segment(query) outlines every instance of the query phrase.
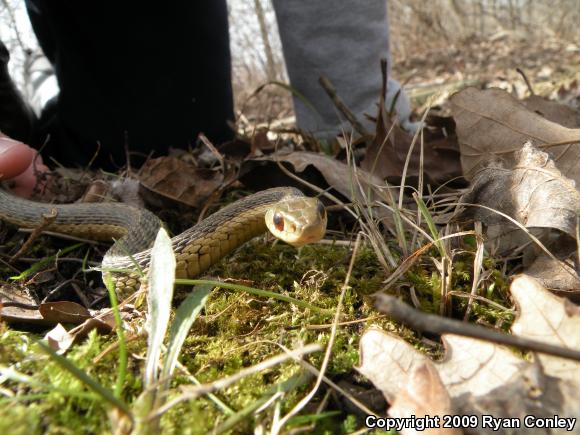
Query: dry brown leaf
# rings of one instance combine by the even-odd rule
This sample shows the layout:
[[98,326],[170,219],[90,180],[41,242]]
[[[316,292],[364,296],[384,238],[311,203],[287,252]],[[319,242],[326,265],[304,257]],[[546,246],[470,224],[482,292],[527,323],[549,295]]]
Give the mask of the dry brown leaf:
[[445,359],[438,366],[440,376],[449,390],[452,397],[467,393],[478,396],[487,394],[493,389],[502,385],[512,376],[520,370],[523,361],[507,348],[485,341],[449,334],[445,334],[442,338],[446,348]]
[[0,301],[0,320],[1,320],[7,323],[14,323],[28,325],[35,325],[50,326],[54,324],[46,321],[39,312],[36,306],[4,306]]
[[[412,142],[413,137],[392,122],[382,110],[379,111],[384,115],[379,117],[377,123],[376,132],[372,142],[367,149],[365,158],[361,164],[361,168],[383,179],[390,177],[401,177],[407,153]],[[413,160],[417,160],[416,156]]]
[[[580,129],[571,129],[557,124],[530,110],[506,92],[498,89],[479,90],[475,88],[467,88],[454,95],[451,99],[452,112],[456,123],[456,129],[461,151],[461,161],[464,175],[469,179],[492,158],[501,159],[504,163],[504,167],[511,168],[514,164],[514,152],[520,149],[520,145],[531,139],[535,145],[580,142]],[[554,158],[559,170],[566,176],[580,183],[580,147],[578,143],[574,145],[551,146],[548,150]]]
[[[535,279],[522,274],[513,281],[510,290],[518,306],[518,316],[512,327],[512,332],[517,335],[573,349],[580,349],[580,308],[566,300],[551,294]],[[573,381],[580,382],[580,362],[570,360],[542,354],[538,354],[538,358],[542,364],[546,373],[552,376]]]
[[[74,337],[75,342],[76,341],[83,338],[91,331],[95,329],[101,334],[107,334],[111,332],[115,326],[114,319],[99,319],[94,317],[86,320],[86,321],[72,329],[68,332]],[[122,320],[124,321],[126,317],[122,311]]]
[[[371,380],[390,402],[396,401],[405,389],[409,389],[412,373],[423,365],[431,365],[437,372],[451,399],[452,406],[459,415],[478,415],[480,427],[466,432],[473,433],[491,432],[493,427],[482,428],[483,416],[492,415],[497,418],[519,418],[521,424],[528,415],[552,419],[558,414],[558,424],[572,425],[576,422],[570,419],[580,414],[580,368],[578,362],[542,355],[538,357],[541,365],[523,360],[510,350],[502,346],[479,340],[448,334],[442,337],[445,344],[445,358],[439,362],[433,362],[398,336],[373,328],[364,333],[360,341],[361,365],[356,369]],[[512,285],[512,294],[521,310],[518,319],[512,329],[520,335],[573,348],[580,349],[580,314],[578,306],[573,307],[565,300],[552,295],[532,278],[520,276]],[[539,427],[531,427],[523,433],[560,433],[552,429],[546,431]],[[511,434],[515,431],[508,427],[497,427],[500,433]],[[433,403],[432,414],[440,411]],[[422,411],[429,407],[424,401]],[[572,429],[580,430],[580,426],[576,425]]]
[[[444,336],[445,350],[445,359],[441,362],[433,362],[426,356],[407,343],[397,335],[385,332],[376,328],[372,328],[364,333],[360,342],[360,366],[355,368],[368,378],[384,395],[388,402],[395,403],[402,391],[409,388],[410,377],[415,370],[424,365],[431,365],[437,372],[451,399],[451,407],[457,410],[461,409],[461,403],[465,401],[465,397],[474,398],[486,397],[492,390],[504,387],[507,381],[521,370],[527,363],[505,348],[483,341],[448,334]],[[434,408],[430,410],[432,415],[440,411],[440,407],[432,403]],[[467,415],[473,413],[468,410],[462,414]]]
[[523,100],[524,105],[530,110],[542,116],[548,120],[569,128],[576,129],[580,128],[580,111],[555,101],[552,101],[537,95],[533,95]]
[[[398,126],[388,122],[388,129],[392,128],[389,135],[385,138],[389,131],[375,137],[374,141],[368,146],[365,157],[361,164],[362,169],[383,179],[398,180],[402,177],[405,163],[413,138]],[[460,177],[462,173],[456,136],[451,132],[445,132],[438,130],[425,130],[423,157],[423,172],[428,181],[437,184],[441,184],[447,181]],[[409,160],[406,176],[415,178],[419,176],[421,168],[420,153],[421,155],[420,138],[418,138],[415,144]]]
[[[436,370],[451,399],[452,409],[460,416],[478,415],[478,427],[465,432],[470,433],[482,433],[495,432],[493,425],[501,423],[500,418],[518,418],[522,421],[528,415],[550,418],[559,414],[562,424],[570,424],[562,419],[578,416],[580,380],[562,379],[547,375],[533,364],[523,360],[507,349],[491,343],[453,335],[445,335],[446,347],[446,360],[434,363],[399,337],[376,329],[371,329],[363,335],[360,346],[361,356],[361,366],[356,368],[365,376],[384,394],[388,401],[391,396],[396,401],[408,386],[411,374],[422,365],[430,365]],[[499,420],[488,421],[487,426],[482,428],[483,415],[490,415]],[[497,427],[498,433],[506,434],[517,433],[508,428]],[[524,433],[555,433],[541,431],[536,427]],[[430,414],[438,413],[441,408],[435,405]]]
[[[293,152],[286,154],[278,153],[247,160],[241,170],[244,182],[251,177],[256,177],[255,182],[248,183],[254,185],[259,181],[269,179],[276,185],[286,184],[285,176],[279,168],[276,162],[289,163],[295,171],[301,176],[309,169],[315,169],[318,174],[310,174],[305,178],[318,186],[323,185],[319,176],[329,185],[345,197],[350,199],[354,198],[363,202],[363,195],[355,184],[354,193],[351,188],[353,184],[352,168],[345,164],[331,157],[320,154],[308,152]],[[384,182],[379,178],[357,168],[356,174],[366,196],[368,191],[373,192],[372,186],[383,186]]]
[[[440,423],[444,421],[445,416],[456,414],[452,408],[450,397],[438,374],[436,369],[432,363],[425,363],[415,368],[413,368],[409,374],[407,383],[397,396],[388,411],[389,416],[396,418],[419,418],[429,416],[438,416]],[[421,431],[409,428],[401,430],[401,433],[405,435],[428,434],[461,434],[462,430],[450,428],[443,428],[441,423],[439,427],[426,429]]]
[[39,306],[39,311],[45,320],[55,323],[70,323],[79,324],[92,317],[89,311],[83,306],[74,302],[68,301],[59,301],[55,302],[50,302],[44,303]]
[[[576,416],[580,415],[580,393],[578,389],[579,384],[548,376],[543,373],[541,366],[534,364],[529,364],[515,374],[501,386],[482,396],[475,397],[467,393],[460,396],[454,400],[457,411],[460,415],[477,415],[481,423],[487,415],[488,423],[485,429],[466,430],[466,433],[490,433],[506,435],[510,434],[542,434],[551,435],[559,433],[577,433],[580,429]],[[555,422],[563,426],[552,428],[545,428],[534,425],[535,420]],[[512,420],[516,419],[521,427],[514,427]]]
[[144,188],[165,198],[196,208],[200,207],[222,184],[224,180],[223,174],[216,170],[203,168],[197,168],[175,157],[162,157],[150,160],[143,166],[139,179]]
[[[468,204],[475,204],[486,207],[467,206],[461,216],[480,221],[487,225],[487,235],[490,240],[498,239],[502,250],[508,250],[530,241],[530,237],[519,231],[517,226],[491,209],[509,216],[530,230],[536,229],[559,230],[574,239],[576,234],[576,218],[580,212],[580,194],[576,189],[574,181],[563,176],[546,153],[538,150],[528,142],[514,155],[515,161],[513,167],[507,168],[495,163],[482,170],[474,177],[470,191],[463,196],[460,202]],[[570,252],[565,252],[562,259]],[[559,244],[563,248],[565,244]]]
[[79,202],[88,203],[96,203],[104,201],[110,188],[109,184],[103,180],[97,179],[92,181],[85,191]]
[[431,363],[429,358],[415,349],[409,344],[396,335],[376,328],[371,328],[362,335],[360,342],[360,366],[355,368],[368,378],[383,394],[388,402],[392,403],[405,385],[411,371],[427,363]]
[[[63,353],[67,351],[71,345],[87,336],[89,332],[95,329],[101,334],[109,334],[113,329],[115,325],[114,320],[107,321],[92,317],[87,319],[79,325],[69,331],[66,330],[60,322],[44,336],[50,346],[59,353]],[[126,316],[122,316],[123,320]]]
[[43,318],[38,309],[38,302],[23,288],[17,285],[3,284],[0,288],[0,320],[10,323],[19,323],[31,325],[52,325],[52,323],[48,322]]
[[[77,342],[87,336],[89,332],[95,329],[101,334],[109,334],[116,326],[115,318],[112,309],[105,309],[100,312],[93,312],[89,313],[90,317],[81,322],[75,322],[80,324],[68,331],[59,323],[50,331],[46,334],[45,339],[47,339],[51,347],[60,353],[64,353],[73,343]],[[124,322],[134,318],[138,313],[131,305],[124,305],[120,310],[121,320]],[[70,304],[68,301],[57,304]],[[50,321],[54,324],[56,317]]]
[[578,270],[571,265],[573,258],[565,262],[556,258],[552,258],[544,254],[538,256],[529,267],[525,270],[526,274],[536,279],[545,287],[552,292],[560,296],[566,297],[573,301],[578,302],[580,299],[580,280],[574,277],[578,275]]
[[[461,198],[462,203],[483,205],[506,214],[528,228],[555,228],[575,238],[576,230],[576,217],[580,212],[580,195],[573,181],[563,176],[547,153],[539,150],[528,142],[515,154],[513,167],[506,167],[496,162],[478,172],[472,182],[472,189]],[[477,207],[469,207],[466,214],[488,225],[499,224],[513,228],[505,218],[492,211]]]
[[369,173],[387,181],[400,184],[403,174],[405,175],[404,184],[416,184],[418,178],[423,175],[427,183],[439,185],[453,180],[460,180],[462,173],[458,150],[457,140],[454,130],[455,124],[450,117],[429,116],[420,136],[416,137],[413,145],[413,136],[402,129],[390,112],[392,108],[387,106],[386,101],[388,78],[386,63],[382,63],[382,86],[379,103],[374,137],[366,150],[366,154],[360,166]]
[[[522,361],[506,349],[484,341],[448,334],[443,337],[447,352],[445,361],[436,364],[442,380],[453,396],[468,392],[478,395],[482,395],[499,386],[517,372]],[[384,394],[388,401],[392,401],[407,382],[410,372],[431,360],[395,335],[376,329],[370,329],[361,337],[361,365],[357,369],[371,380]],[[481,367],[488,367],[484,372]]]

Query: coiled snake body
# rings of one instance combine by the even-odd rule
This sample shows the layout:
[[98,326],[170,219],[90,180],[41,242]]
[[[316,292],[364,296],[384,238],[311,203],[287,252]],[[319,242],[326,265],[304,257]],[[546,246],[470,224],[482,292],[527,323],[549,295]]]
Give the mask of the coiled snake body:
[[[326,215],[324,207],[318,199],[306,197],[296,188],[284,187],[264,190],[229,205],[172,239],[173,248],[176,256],[176,277],[181,278],[193,278],[211,266],[224,256],[249,240],[269,229],[275,236],[295,246],[300,246],[320,239],[324,234],[326,227]],[[150,258],[150,248],[162,223],[154,214],[146,210],[118,203],[79,203],[62,205],[39,203],[15,197],[0,189],[0,219],[24,227],[36,227],[42,224],[44,216],[57,214],[46,230],[54,231],[97,240],[117,240],[104,256],[102,264],[103,270],[115,270],[114,279],[117,292],[124,296],[139,287],[139,275],[118,270],[134,270],[136,263],[143,271],[148,269]]]

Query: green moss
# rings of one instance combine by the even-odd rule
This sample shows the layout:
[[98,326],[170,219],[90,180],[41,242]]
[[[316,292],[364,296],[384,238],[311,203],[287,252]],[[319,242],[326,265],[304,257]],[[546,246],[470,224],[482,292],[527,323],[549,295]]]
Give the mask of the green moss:
[[[333,319],[331,315],[297,307],[287,303],[223,289],[213,291],[202,314],[190,331],[179,359],[200,382],[209,382],[232,375],[282,352],[278,344],[293,349],[308,343],[328,344]],[[0,327],[3,350],[0,354],[0,362],[28,375],[44,385],[57,387],[60,391],[10,382],[4,387],[16,392],[22,401],[6,400],[0,401],[0,408],[26,428],[26,433],[44,432],[53,433],[109,433],[108,407],[100,399],[87,397],[88,389],[31,344],[35,336]],[[345,281],[352,251],[344,247],[324,245],[307,246],[298,250],[281,243],[271,244],[258,239],[242,248],[210,270],[209,275],[236,280],[243,284],[284,294],[322,308],[335,310]],[[413,331],[384,317],[378,317],[371,294],[381,289],[386,278],[371,248],[362,245],[344,295],[341,322],[373,317],[373,320],[341,325],[338,329],[326,374],[331,378],[344,377],[360,379],[353,368],[358,362],[359,339],[363,331],[373,324],[402,337],[419,349],[438,357],[440,349],[427,348]],[[216,393],[217,397],[236,414],[252,408],[234,427],[234,433],[251,432],[258,423],[270,424],[276,405],[282,413],[289,411],[313,384],[301,384],[283,394],[279,401],[256,414],[252,407],[272,394],[273,387],[294,377],[301,369],[295,362],[287,362],[249,376]],[[163,433],[206,433],[231,417],[206,396],[181,403],[168,411],[161,420]],[[112,348],[101,357],[95,359],[116,342],[116,336],[100,336],[93,332],[80,344],[74,346],[66,355],[72,362],[103,385],[112,389],[117,377],[117,348]],[[408,300],[407,288],[413,287],[424,311],[439,313],[440,277],[429,257],[424,256],[400,279],[395,288]],[[130,358],[123,398],[131,407],[142,390],[140,378],[146,349],[146,339],[128,342]],[[342,413],[316,420],[314,433],[347,433],[360,428],[360,422],[353,417]],[[473,253],[455,256],[451,279],[453,290],[470,293]],[[507,283],[492,260],[486,259],[484,267],[493,271],[486,290],[493,302],[507,306]],[[474,302],[472,314],[473,319],[507,327],[511,314],[483,303]],[[190,384],[188,377],[178,373],[172,382],[171,399],[180,395],[179,386]],[[453,297],[452,314],[461,318],[468,299]],[[324,353],[320,352],[307,356],[312,365],[320,367]],[[176,289],[175,307],[185,296],[190,288]]]
[[[37,415],[41,415],[40,425],[43,429],[43,433],[106,433],[109,429],[109,423],[104,402],[89,391],[85,385],[44,353],[36,346],[31,344],[30,338],[40,338],[12,331],[6,331],[2,336],[2,347],[9,351],[3,364],[11,364],[18,372],[32,375],[34,380],[38,385],[30,385],[10,383],[11,387],[19,388],[19,394],[33,398],[37,395],[41,395],[39,399],[28,401],[28,408],[32,410],[28,422],[38,427]],[[95,362],[95,358],[115,341],[112,336],[99,336],[94,329],[81,344],[72,347],[66,357],[80,369],[103,385],[112,388],[116,378],[116,353],[112,352]],[[125,391],[128,397],[134,397],[141,389],[139,378],[139,367],[133,367],[135,373],[129,372]],[[14,404],[11,399],[3,399],[0,403],[0,409],[10,410]],[[143,349],[143,343],[133,343],[134,350]],[[25,350],[26,356],[19,359],[20,350]],[[28,343],[25,347],[21,343]]]
[[29,406],[18,403],[14,403],[0,402],[0,433],[4,434],[23,435],[34,435],[42,433],[41,426],[41,414],[38,406],[35,405]]

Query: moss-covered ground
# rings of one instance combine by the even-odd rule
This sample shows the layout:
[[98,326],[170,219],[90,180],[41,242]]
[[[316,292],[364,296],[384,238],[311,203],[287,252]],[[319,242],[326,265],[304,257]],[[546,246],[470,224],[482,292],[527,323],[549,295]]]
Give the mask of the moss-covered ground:
[[[191,384],[190,374],[203,383],[229,376],[281,352],[279,345],[294,348],[310,343],[328,343],[333,316],[325,312],[297,307],[289,303],[216,288],[211,294],[202,314],[192,327],[179,359],[189,373],[179,372],[172,382],[172,397],[178,394],[177,386]],[[2,382],[0,433],[107,433],[111,431],[106,403],[88,392],[86,386],[33,344],[41,335],[14,330],[0,323],[0,363],[30,377],[20,382],[13,380]],[[314,245],[296,249],[281,243],[271,243],[259,238],[246,245],[214,267],[208,275],[287,295],[321,308],[335,310],[352,255],[351,248],[337,245]],[[216,393],[216,399],[205,397],[180,403],[165,413],[161,421],[163,433],[205,433],[224,424],[235,433],[248,433],[261,425],[268,428],[275,413],[286,414],[313,386],[313,378],[304,378],[302,368],[296,362],[289,361],[247,377]],[[363,243],[355,261],[343,302],[341,320],[326,375],[337,382],[342,380],[366,388],[371,386],[356,373],[359,339],[363,331],[373,324],[396,333],[436,357],[441,350],[403,326],[390,321],[373,308],[372,293],[381,290],[385,275],[371,248]],[[103,385],[112,389],[116,379],[118,361],[115,335],[100,335],[93,331],[86,339],[72,347],[66,355],[69,360]],[[294,426],[306,426],[316,433],[347,433],[362,427],[360,417],[341,405],[343,401],[334,392],[321,413],[316,410],[328,389],[324,386],[298,418],[293,419]],[[425,254],[399,282],[395,290],[409,301],[408,289],[412,287],[424,311],[438,312],[440,279],[429,258],[434,251]],[[122,398],[130,405],[142,390],[141,379],[147,344],[144,335],[128,341],[129,363]],[[469,292],[471,287],[473,253],[466,251],[454,259],[452,281],[454,291]],[[472,314],[473,320],[506,328],[510,324],[511,314],[488,304],[475,302]],[[485,259],[485,267],[493,271],[485,296],[508,308],[506,284],[492,259]],[[279,400],[257,410],[255,406],[276,388],[287,389]],[[453,297],[452,315],[461,318],[467,304],[467,298]],[[179,287],[174,298],[176,308],[191,288]],[[308,356],[311,365],[321,367],[322,352]],[[235,425],[227,422],[235,415]]]

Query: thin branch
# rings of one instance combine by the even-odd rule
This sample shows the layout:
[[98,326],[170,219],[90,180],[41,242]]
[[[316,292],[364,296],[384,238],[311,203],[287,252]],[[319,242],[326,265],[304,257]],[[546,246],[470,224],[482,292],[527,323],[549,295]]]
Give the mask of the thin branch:
[[34,229],[20,249],[11,257],[10,262],[13,262],[23,255],[30,247],[37,238],[41,235],[43,231],[51,226],[57,218],[58,212],[56,208],[52,208],[49,214],[43,214],[41,223]]
[[415,309],[393,296],[382,294],[377,296],[377,309],[382,312],[414,329],[439,334],[455,334],[514,347],[526,351],[533,351],[569,359],[580,361],[580,351],[518,336],[510,335],[467,323],[422,312]]
[[522,69],[518,67],[516,70],[522,77],[526,84],[530,93],[532,96],[536,95],[532,86],[532,85],[527,76]]

